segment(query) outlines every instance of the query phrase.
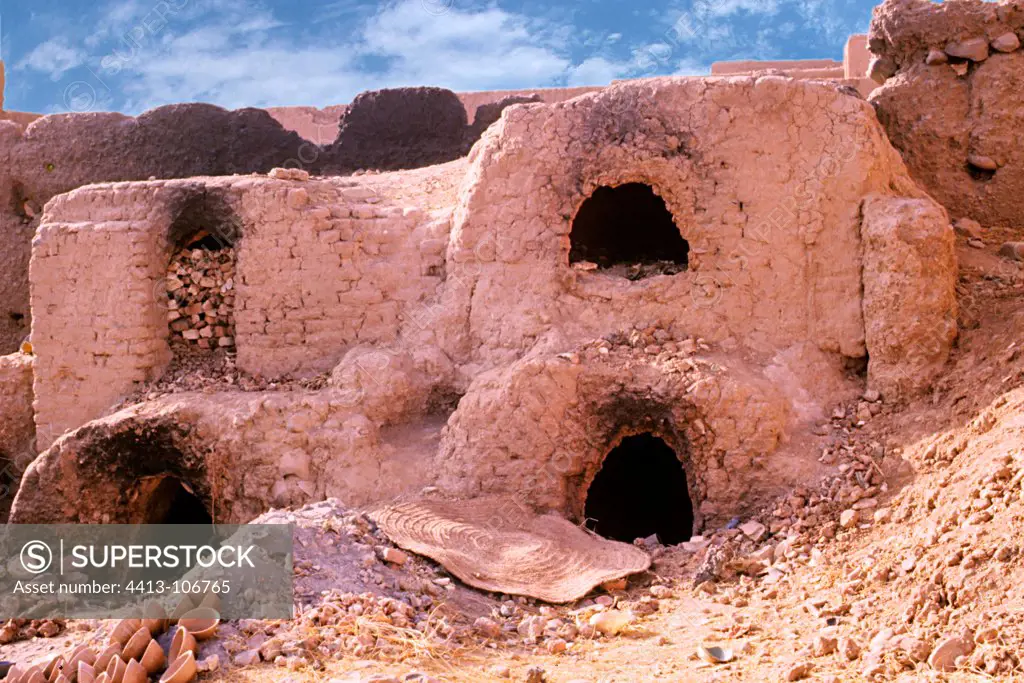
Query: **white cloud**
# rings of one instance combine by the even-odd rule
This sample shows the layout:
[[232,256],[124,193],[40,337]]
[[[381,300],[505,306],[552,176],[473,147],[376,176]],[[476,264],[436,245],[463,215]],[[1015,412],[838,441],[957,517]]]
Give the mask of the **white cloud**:
[[142,47],[122,68],[127,77],[121,87],[128,100],[124,109],[134,112],[169,102],[200,100],[214,102],[226,107],[344,103],[362,90],[409,85],[437,85],[458,91],[555,85],[584,74],[595,74],[602,62],[586,62],[575,70],[565,51],[566,36],[561,27],[548,25],[493,7],[478,11],[451,9],[440,16],[424,11],[420,0],[407,0],[380,10],[343,44],[329,44],[270,34],[268,29],[276,25],[271,19],[251,16],[243,23],[234,13],[205,19],[184,34],[167,28],[157,49]]
[[778,12],[778,0],[699,0],[695,5],[697,11],[720,17],[732,15],[742,10],[754,14],[763,14],[770,15]]
[[54,38],[37,45],[26,57],[16,64],[16,69],[27,69],[45,73],[54,81],[59,80],[64,73],[83,64],[86,56],[80,49],[70,46],[64,39]]
[[606,85],[615,79],[629,76],[635,68],[633,62],[619,62],[611,61],[603,57],[592,57],[571,68],[569,72],[567,85],[571,87],[577,86]]
[[[363,90],[414,85],[435,85],[461,91],[606,84],[614,79],[653,73],[634,59],[614,57],[626,49],[620,33],[591,32],[572,26],[570,18],[528,16],[493,5],[471,9],[448,0],[395,0],[383,6],[328,3],[325,16],[341,13],[352,26],[348,33],[319,35],[312,25],[288,27],[255,0],[219,0],[215,3],[168,1],[176,9],[159,22],[152,22],[153,4],[146,0],[112,0],[101,7],[94,22],[80,27],[82,51],[65,42],[52,41],[25,58],[25,67],[48,72],[55,78],[78,65],[87,65],[102,80],[107,104],[131,114],[172,102],[204,101],[230,108],[299,105],[322,106],[347,102]],[[656,70],[671,73],[682,60],[678,44],[659,57]],[[443,13],[429,12],[423,2],[446,5]]]
[[493,7],[480,11],[463,11],[454,7],[439,16],[424,11],[420,0],[406,0],[381,11],[364,28],[359,52],[388,59],[390,64],[383,76],[383,82],[395,85],[439,85],[457,90],[471,90],[538,86],[551,83],[564,76],[571,63],[561,50],[566,40],[559,27],[542,23]]

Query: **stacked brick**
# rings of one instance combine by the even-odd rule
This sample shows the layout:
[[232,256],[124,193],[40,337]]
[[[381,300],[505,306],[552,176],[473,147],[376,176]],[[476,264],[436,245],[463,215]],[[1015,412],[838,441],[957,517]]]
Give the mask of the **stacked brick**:
[[170,326],[172,341],[180,341],[205,349],[235,347],[233,311],[235,299],[234,281],[235,273],[235,250],[230,248],[213,250],[197,248],[186,248],[178,252],[172,259],[167,272],[168,319]]

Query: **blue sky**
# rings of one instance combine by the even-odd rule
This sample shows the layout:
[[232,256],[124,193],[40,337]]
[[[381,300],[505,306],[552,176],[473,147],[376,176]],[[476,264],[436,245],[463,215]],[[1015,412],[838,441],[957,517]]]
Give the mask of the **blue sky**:
[[0,53],[7,68],[6,109],[41,112],[113,110],[134,114],[168,102],[205,101],[227,107],[297,105],[323,106],[347,102],[362,90],[409,85],[438,85],[459,91],[604,84],[612,79],[667,74],[704,74],[713,60],[840,58],[847,35],[866,31],[874,2],[859,0],[680,0],[658,2],[611,0],[549,1],[397,0],[382,2],[295,0],[0,0]]

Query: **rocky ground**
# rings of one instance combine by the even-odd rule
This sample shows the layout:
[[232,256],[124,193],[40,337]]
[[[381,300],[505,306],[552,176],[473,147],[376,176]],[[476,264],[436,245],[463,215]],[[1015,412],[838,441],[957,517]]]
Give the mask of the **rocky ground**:
[[[295,571],[299,618],[287,622],[243,621],[222,624],[217,637],[201,645],[200,681],[503,681],[711,681],[1010,680],[1024,675],[1019,652],[1024,639],[1024,439],[1024,353],[1018,332],[1024,324],[1024,276],[1013,254],[999,253],[1008,233],[960,224],[961,339],[948,371],[931,394],[912,403],[895,403],[872,393],[833,408],[831,419],[815,427],[819,461],[833,473],[792,493],[758,515],[674,547],[651,547],[652,570],[601,590],[577,603],[553,607],[528,599],[481,593],[460,584],[435,563],[393,547],[365,516],[330,500],[297,510],[268,512],[259,521],[298,524]],[[45,659],[84,642],[104,640],[112,622],[10,623],[0,657],[21,661]],[[230,354],[220,354],[203,381],[183,357],[163,385],[148,392],[175,391],[175,382],[219,383],[257,381],[232,375]]]

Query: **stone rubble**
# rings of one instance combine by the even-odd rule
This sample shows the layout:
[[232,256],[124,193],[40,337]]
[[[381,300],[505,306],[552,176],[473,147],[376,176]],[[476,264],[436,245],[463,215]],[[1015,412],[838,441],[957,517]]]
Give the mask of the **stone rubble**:
[[235,299],[235,254],[232,248],[211,249],[197,248],[186,248],[176,253],[168,267],[166,283],[168,302],[167,316],[172,338],[203,349],[234,347],[234,325],[233,310]]

